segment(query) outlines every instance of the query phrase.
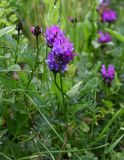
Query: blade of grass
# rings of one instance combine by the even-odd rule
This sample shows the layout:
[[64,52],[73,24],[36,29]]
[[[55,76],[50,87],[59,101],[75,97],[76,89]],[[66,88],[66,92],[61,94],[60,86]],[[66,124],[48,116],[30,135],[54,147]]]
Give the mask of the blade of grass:
[[93,144],[99,141],[103,138],[105,133],[109,130],[109,128],[116,119],[122,112],[124,109],[122,108],[119,110],[118,111],[106,125],[103,129],[102,131],[94,142],[90,144]]
[[[79,152],[88,151],[95,150],[106,147],[106,146],[110,144],[108,143],[103,145],[102,145],[92,148],[81,149],[77,150],[75,149],[65,150],[61,150],[49,151],[50,152],[48,153],[62,153],[75,152]],[[35,156],[39,154],[39,155],[42,154],[42,155],[46,153],[47,155],[48,151],[45,151],[38,153],[29,157],[23,157],[16,160],[26,160],[24,159],[28,160],[25,158],[29,158]]]
[[54,157],[45,144],[40,141],[38,141],[48,152],[50,155],[52,159],[52,160],[56,160],[55,159]]
[[116,141],[112,143],[108,149],[107,148],[106,153],[108,153],[112,151],[118,144],[124,136],[124,133],[122,136],[121,134],[121,138],[120,136]]
[[1,155],[8,160],[13,160],[10,158],[6,155],[1,152],[0,151],[0,155]]

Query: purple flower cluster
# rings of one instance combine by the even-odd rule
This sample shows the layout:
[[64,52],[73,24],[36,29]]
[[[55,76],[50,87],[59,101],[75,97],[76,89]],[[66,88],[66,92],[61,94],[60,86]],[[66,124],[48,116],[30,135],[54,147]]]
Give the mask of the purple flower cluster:
[[31,27],[31,31],[33,35],[37,37],[38,36],[42,33],[42,28],[38,26],[33,26],[35,27]]
[[64,34],[59,27],[60,26],[54,25],[52,26],[50,26],[50,27],[46,29],[46,31],[45,35],[48,46],[52,48],[55,40],[57,37],[63,37],[64,35]]
[[99,34],[98,42],[101,43],[107,43],[111,41],[112,39],[109,33],[108,32],[104,33],[101,31],[97,34]]
[[[98,13],[100,14],[101,20],[101,21],[105,23],[105,22],[110,23],[114,22],[117,18],[117,15],[115,11],[111,9],[110,10],[109,4],[110,6],[110,0],[100,0],[100,3],[97,9]],[[112,39],[109,33],[107,32],[105,33],[101,31],[99,31],[99,35],[98,40],[99,43],[107,43],[111,41]]]
[[110,10],[109,4],[110,6],[110,0],[101,0],[99,6],[97,7],[97,11],[98,11],[101,17],[102,22],[106,22],[111,23],[115,21],[116,21],[117,17],[117,15],[115,11],[111,9]]
[[[110,8],[110,0],[100,0],[100,3],[97,9],[98,12],[102,20],[102,22],[112,23],[113,22],[117,19],[117,15],[115,11],[111,9]],[[115,70],[113,65],[111,63],[108,67],[107,69],[106,66],[103,64],[102,63],[101,72],[102,76],[105,83],[109,86],[111,85],[113,80],[114,80],[115,76]],[[99,35],[98,38],[98,42],[104,44],[109,42],[112,41],[111,35],[107,32],[99,31],[98,34]]]
[[46,62],[50,70],[54,72],[54,73],[61,72],[65,72],[63,71],[67,70],[67,66],[70,61],[74,59],[72,58],[76,55],[74,53],[74,49],[73,45],[65,35],[64,33],[58,26],[54,25],[49,28],[47,28],[45,35],[47,43],[50,48],[52,48],[50,53],[48,55]]
[[65,71],[67,70],[67,66],[61,59],[64,57],[60,56],[56,56],[54,52],[52,50],[48,55],[46,62],[51,71],[53,71],[55,73],[60,72],[61,69],[63,73]]
[[108,68],[107,70],[104,64],[103,64],[101,69],[101,73],[103,78],[106,84],[107,83],[108,85],[112,85],[111,84],[114,79],[115,75],[115,70],[113,65],[112,64],[108,66]]
[[114,22],[117,18],[116,12],[113,10],[109,9],[105,9],[102,14],[101,16],[102,18],[103,23],[104,22],[108,22],[109,23]]

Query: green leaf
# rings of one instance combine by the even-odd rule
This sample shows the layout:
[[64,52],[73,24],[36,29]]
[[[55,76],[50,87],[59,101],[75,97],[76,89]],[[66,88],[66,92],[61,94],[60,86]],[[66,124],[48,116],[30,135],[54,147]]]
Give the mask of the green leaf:
[[11,103],[15,103],[15,97],[12,97],[7,99],[3,98],[3,101]]
[[70,89],[67,93],[68,96],[72,96],[76,95],[76,94],[79,90],[81,86],[81,84],[84,82],[82,81],[79,82]]
[[84,22],[83,23],[83,30],[84,40],[88,40],[91,34],[92,29],[91,24],[88,19],[89,18],[85,18]]
[[1,138],[7,133],[8,129],[3,129],[5,130],[0,131],[0,138]]
[[15,29],[15,25],[14,25],[12,26],[11,26],[4,28],[0,30],[0,37],[6,34],[7,33],[8,33],[14,30]]
[[111,108],[112,108],[114,104],[113,103],[113,102],[109,100],[105,100],[103,99],[102,101],[106,107]]
[[119,33],[116,31],[114,31],[110,29],[104,29],[108,32],[114,37],[122,42],[124,42],[124,36]]
[[88,125],[84,122],[82,122],[82,124],[80,126],[81,130],[86,133],[89,132],[90,129]]
[[124,136],[124,133],[122,136],[118,138],[115,142],[111,144],[109,148],[107,149],[107,153],[112,151],[118,144]]
[[67,74],[67,75],[72,78],[73,77],[75,76],[76,68],[73,64],[69,65],[68,71]]
[[100,43],[96,42],[98,41],[93,40],[92,43],[93,47],[96,49],[100,47],[101,46]]
[[17,64],[13,65],[8,68],[8,71],[21,71],[21,67]]
[[111,119],[110,121],[109,119],[109,121],[105,126],[99,135],[96,140],[97,141],[101,140],[105,135],[105,134],[110,128],[110,127],[112,124],[117,118],[118,117],[122,114],[120,113],[123,113],[123,109],[121,108],[122,109],[118,110],[119,111],[115,113],[115,114]]
[[115,85],[119,87],[120,89],[121,83],[117,75],[117,73],[115,73]]

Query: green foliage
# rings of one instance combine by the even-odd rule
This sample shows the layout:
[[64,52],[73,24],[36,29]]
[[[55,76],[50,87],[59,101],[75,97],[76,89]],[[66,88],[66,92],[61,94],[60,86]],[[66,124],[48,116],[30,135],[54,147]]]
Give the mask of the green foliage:
[[[123,16],[124,10],[122,6],[123,2],[120,0],[119,1],[113,0],[110,7],[117,11],[118,21],[110,25],[101,22],[98,13],[96,9],[99,4],[99,0],[56,0],[35,0],[1,0],[0,3],[0,76],[0,160],[60,160],[123,160],[124,154],[124,101],[123,97],[124,93],[124,45]],[[44,34],[46,27],[56,23],[65,31],[68,38],[73,41],[76,55],[72,63],[68,65],[68,70],[60,76],[58,72],[56,75],[50,71],[46,64],[46,58],[50,50],[46,44]],[[101,64],[114,64],[116,72],[114,79],[109,87],[105,82],[101,75]],[[112,37],[112,42],[103,45],[98,42],[98,30],[103,30],[109,32]],[[34,37],[30,31],[30,26],[38,25],[43,28],[43,33],[38,38],[38,48]],[[22,31],[18,34],[16,26],[20,20],[23,25]],[[68,17],[76,18],[76,22],[70,22]]]

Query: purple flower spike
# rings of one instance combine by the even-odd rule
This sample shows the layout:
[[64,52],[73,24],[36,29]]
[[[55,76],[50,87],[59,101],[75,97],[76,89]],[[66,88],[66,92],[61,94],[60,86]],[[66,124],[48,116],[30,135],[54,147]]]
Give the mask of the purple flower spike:
[[58,55],[60,56],[56,56],[54,52],[50,52],[48,55],[46,62],[50,70],[55,73],[59,72],[63,72],[62,73],[67,70],[67,63],[66,63],[62,60],[62,56]]
[[101,31],[97,34],[99,34],[98,42],[101,43],[107,43],[111,41],[112,39],[109,33],[108,32],[104,33]]
[[55,73],[59,72],[63,72],[67,70],[67,67],[70,61],[73,60],[74,55],[75,57],[73,43],[71,43],[67,37],[66,37],[64,33],[58,26],[55,25],[50,27],[46,30],[45,36],[47,41],[48,46],[52,48],[50,53],[48,55],[46,62],[50,70],[54,72]]
[[55,42],[54,43],[53,50],[52,48],[53,52],[55,52],[56,55],[62,55],[66,56],[67,55],[68,57],[69,58],[65,57],[68,58],[65,60],[69,60],[69,61],[73,59],[73,57],[74,53],[73,55],[74,50],[73,43],[71,43],[68,39],[68,37],[67,39],[65,36],[61,37],[56,38]]
[[117,19],[117,15],[115,11],[110,9],[107,9],[103,10],[103,12],[101,16],[102,18],[103,23],[104,22],[108,22],[109,23],[113,22]]
[[42,28],[38,26],[34,26],[36,27],[31,27],[31,31],[34,36],[39,36],[42,32]]
[[112,64],[108,66],[108,68],[107,70],[104,64],[102,66],[101,73],[103,78],[106,84],[107,83],[108,85],[112,85],[111,84],[114,79],[115,75],[115,70],[113,65]]
[[76,55],[72,52],[74,52],[73,44],[65,37],[60,37],[56,38],[56,39],[54,43],[54,45],[51,52],[49,54],[47,58],[47,64],[51,71],[56,72],[65,72],[63,71],[67,70],[67,66],[70,61],[74,59],[72,58]]
[[61,37],[62,36],[63,37],[64,36],[64,32],[58,27],[60,26],[54,25],[52,26],[50,26],[50,27],[46,29],[45,37],[48,45],[51,49],[52,48],[55,40],[57,37]]

